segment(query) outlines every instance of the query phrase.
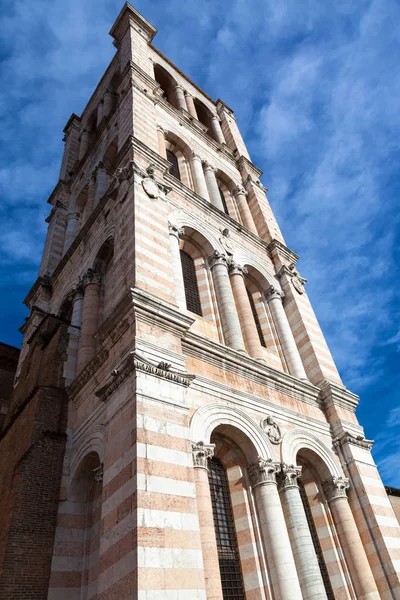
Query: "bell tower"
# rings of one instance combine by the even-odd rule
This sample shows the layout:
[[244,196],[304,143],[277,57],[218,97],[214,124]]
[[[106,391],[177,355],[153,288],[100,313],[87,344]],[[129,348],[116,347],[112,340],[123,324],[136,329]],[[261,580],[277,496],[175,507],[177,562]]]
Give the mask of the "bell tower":
[[49,199],[48,231],[39,276],[25,300],[30,310],[10,408],[1,432],[0,457],[8,456],[2,483],[8,491],[0,502],[4,533],[0,555],[5,598],[64,600],[161,600],[256,600],[392,599],[400,597],[400,530],[355,412],[359,398],[344,387],[307,295],[306,281],[297,268],[298,255],[286,245],[267,198],[259,168],[252,163],[232,109],[219,99],[213,100],[152,44],[157,30],[127,2],[110,31],[117,51],[81,115],[72,114],[65,127],[65,143],[59,179]]

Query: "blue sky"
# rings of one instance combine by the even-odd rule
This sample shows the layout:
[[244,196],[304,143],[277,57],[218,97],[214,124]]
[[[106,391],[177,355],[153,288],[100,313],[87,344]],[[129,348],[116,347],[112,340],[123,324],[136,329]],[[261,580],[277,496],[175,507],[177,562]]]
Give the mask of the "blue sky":
[[[307,290],[346,386],[362,397],[357,414],[369,437],[376,440],[374,455],[386,484],[400,486],[400,405],[399,251],[400,77],[399,3],[393,0],[317,2],[313,0],[201,0],[138,0],[133,4],[159,31],[153,43],[215,99],[220,98],[233,107],[254,163],[264,171],[263,181],[289,248],[300,254],[299,271],[308,279]],[[19,346],[21,337],[17,330],[27,313],[21,302],[36,278],[46,230],[44,221],[50,208],[46,201],[58,178],[62,149],[62,130],[72,111],[80,114],[115,50],[108,32],[123,3],[119,0],[34,0],[3,4],[0,28],[1,84],[0,115],[0,278],[1,340]]]

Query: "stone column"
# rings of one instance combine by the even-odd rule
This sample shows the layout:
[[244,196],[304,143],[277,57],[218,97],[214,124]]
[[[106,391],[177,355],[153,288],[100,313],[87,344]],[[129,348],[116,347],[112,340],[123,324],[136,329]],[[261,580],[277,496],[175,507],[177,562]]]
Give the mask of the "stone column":
[[89,145],[90,133],[85,128],[82,132],[80,141],[79,156],[79,160],[81,160],[86,153],[88,149]]
[[208,458],[212,458],[214,451],[214,444],[206,445],[201,441],[197,444],[192,444],[193,460],[194,464],[197,506],[200,530],[206,593],[207,600],[223,600],[219,563],[210,490],[208,478]]
[[175,284],[175,294],[178,307],[183,310],[187,310],[185,288],[184,284],[180,254],[180,236],[184,234],[184,229],[178,227],[170,223],[168,223],[171,252],[171,262]]
[[233,192],[233,194],[236,199],[237,204],[242,221],[245,226],[252,232],[257,235],[259,234],[256,227],[246,198],[247,194],[246,190],[241,186],[237,186]]
[[245,351],[245,347],[243,339],[239,320],[236,308],[228,273],[228,266],[226,257],[215,250],[214,253],[209,259],[209,263],[212,273],[219,314],[225,342],[227,345],[236,350]]
[[96,194],[95,199],[96,205],[99,200],[103,197],[108,188],[109,182],[109,178],[107,170],[101,161],[97,167],[96,180]]
[[307,379],[305,371],[288,321],[282,303],[282,292],[278,291],[273,285],[265,292],[265,296],[269,305],[274,323],[277,331],[280,344],[287,363],[290,374],[301,379]]
[[182,109],[187,110],[187,108],[185,98],[184,91],[180,84],[176,83],[174,87],[174,91],[177,104],[179,109]]
[[78,372],[82,370],[94,357],[96,353],[96,343],[93,337],[98,327],[98,321],[100,301],[101,279],[101,275],[92,269],[88,269],[87,273],[83,276],[82,281],[84,289],[84,296],[82,312],[82,319],[80,340],[78,358]]
[[75,294],[73,300],[73,304],[71,322],[69,329],[68,328],[69,337],[67,353],[67,360],[64,366],[64,376],[67,380],[72,381],[75,379],[77,370],[77,361],[81,326],[83,303],[83,287],[80,280],[75,290]]
[[307,519],[304,508],[297,481],[301,474],[301,467],[290,465],[282,465],[282,470],[278,477],[278,486],[291,545],[295,563],[304,600],[327,600],[326,592]]
[[349,487],[349,480],[341,477],[333,477],[323,484],[324,493],[330,509],[339,539],[340,545],[344,555],[355,591],[358,600],[379,600],[380,596],[366,555],[364,549],[347,497],[346,492]]
[[198,120],[198,117],[197,112],[194,103],[192,95],[188,92],[186,91],[184,92],[187,108],[187,110],[191,116]]
[[224,138],[219,119],[216,115],[212,115],[211,120],[211,126],[215,137],[218,142],[218,143],[223,144],[225,143],[225,138]]
[[104,112],[104,105],[103,101],[100,101],[100,102],[97,109],[97,121],[96,126],[98,127],[101,122],[103,118]]
[[225,212],[224,209],[220,194],[219,189],[215,175],[215,169],[206,161],[203,162],[204,168],[205,178],[211,203],[211,204],[223,212]]
[[111,112],[113,108],[114,101],[114,97],[113,93],[108,90],[104,93],[103,99],[104,105],[104,117],[107,117]]
[[256,463],[250,465],[248,470],[255,500],[265,552],[267,558],[273,591],[274,600],[302,600],[303,596],[301,591],[286,525],[277,487],[276,474],[280,470],[280,465],[270,460],[259,458]]
[[254,358],[263,358],[263,352],[251,307],[249,301],[244,279],[244,275],[248,273],[246,268],[234,262],[230,262],[229,269],[230,279],[237,311],[246,348],[250,356]]
[[205,199],[209,201],[209,197],[202,165],[201,159],[197,154],[193,154],[190,160],[191,169],[194,183],[195,191],[201,196]]
[[67,222],[66,231],[63,250],[63,255],[66,253],[74,240],[77,234],[80,218],[80,214],[77,212],[70,212],[67,217]]
[[164,129],[160,126],[158,124],[157,128],[157,132],[158,144],[159,153],[163,158],[167,160],[166,146],[165,141],[165,133]]

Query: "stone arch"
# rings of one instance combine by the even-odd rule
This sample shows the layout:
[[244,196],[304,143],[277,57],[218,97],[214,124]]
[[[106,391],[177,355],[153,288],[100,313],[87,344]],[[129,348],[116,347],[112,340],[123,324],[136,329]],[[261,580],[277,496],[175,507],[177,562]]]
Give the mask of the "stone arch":
[[166,149],[173,153],[177,159],[178,163],[179,173],[181,182],[191,189],[194,189],[190,166],[190,160],[193,155],[193,151],[184,140],[171,131],[165,131],[164,135],[165,137],[165,145]]
[[204,406],[197,410],[192,417],[190,425],[190,435],[193,443],[203,442],[209,444],[213,431],[222,425],[230,426],[230,428],[235,434],[234,440],[244,452],[249,462],[254,462],[258,456],[267,459],[276,459],[273,448],[266,434],[260,426],[244,412],[237,408],[227,404],[217,403],[212,403]]
[[182,210],[171,214],[167,217],[170,223],[184,229],[188,232],[193,233],[195,239],[200,235],[205,244],[204,249],[208,256],[211,256],[215,249],[221,253],[225,253],[224,249],[219,241],[218,237],[207,227],[201,219],[183,212]]
[[194,96],[193,100],[197,115],[198,120],[207,128],[207,134],[213,139],[218,142],[218,140],[213,129],[212,124],[212,120],[213,114],[211,110],[200,100]]
[[70,483],[72,482],[79,468],[86,456],[93,453],[98,455],[101,465],[104,461],[105,449],[105,426],[101,424],[95,424],[90,427],[87,432],[84,439],[79,445],[75,455],[71,461],[70,468]]
[[177,101],[175,89],[177,82],[171,73],[158,63],[154,63],[154,77],[157,82],[160,86],[163,92],[163,98],[170,104],[179,110],[179,105]]
[[326,480],[329,476],[336,477],[345,477],[341,466],[337,460],[335,454],[318,438],[314,435],[301,429],[294,429],[285,433],[282,439],[282,444],[281,448],[282,454],[282,461],[287,464],[296,464],[298,453],[302,452],[318,473],[322,481]]
[[244,248],[235,249],[234,256],[235,261],[248,269],[250,275],[262,285],[264,290],[267,290],[272,284],[278,291],[282,291],[280,283],[272,271],[272,266],[271,270],[267,269],[263,260]]
[[240,218],[238,209],[234,195],[234,191],[237,185],[226,173],[219,168],[216,168],[215,175],[220,192],[222,192],[228,212],[229,216],[230,216],[237,221],[240,222]]

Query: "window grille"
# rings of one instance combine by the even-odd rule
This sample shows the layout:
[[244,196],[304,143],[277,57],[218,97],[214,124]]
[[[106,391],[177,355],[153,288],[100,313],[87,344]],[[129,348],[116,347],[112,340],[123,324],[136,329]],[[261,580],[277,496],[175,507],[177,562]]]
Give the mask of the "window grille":
[[227,476],[224,468],[221,462],[215,458],[211,458],[208,464],[208,472],[211,498],[212,504],[220,571],[223,596],[224,600],[244,600],[245,596],[237,542],[234,523]]
[[263,335],[260,322],[258,316],[256,308],[253,297],[250,291],[246,289],[251,308],[256,327],[258,334],[261,346],[266,347],[265,341]]
[[169,173],[175,177],[180,180],[180,174],[178,160],[174,153],[169,150],[166,151],[167,155],[167,159],[170,163],[171,165],[169,171]]
[[308,524],[317,558],[320,570],[326,593],[328,600],[334,600],[334,596],[328,572],[326,566],[318,535],[312,515],[306,492],[303,484],[299,478],[298,482],[300,493]]
[[224,210],[225,214],[229,215],[229,214],[226,202],[225,197],[221,188],[218,188],[219,190],[220,195]]
[[180,254],[184,284],[186,301],[187,309],[192,312],[200,316],[202,316],[201,304],[197,281],[195,266],[192,257],[182,250],[180,250]]

